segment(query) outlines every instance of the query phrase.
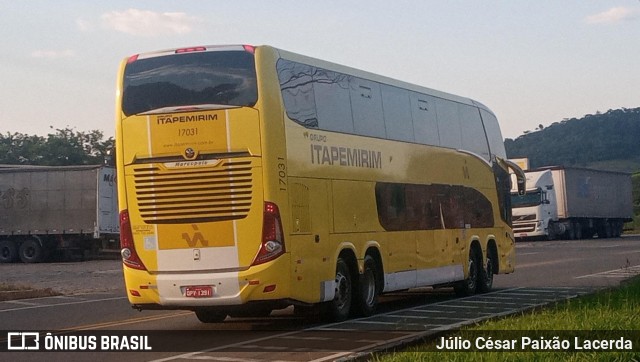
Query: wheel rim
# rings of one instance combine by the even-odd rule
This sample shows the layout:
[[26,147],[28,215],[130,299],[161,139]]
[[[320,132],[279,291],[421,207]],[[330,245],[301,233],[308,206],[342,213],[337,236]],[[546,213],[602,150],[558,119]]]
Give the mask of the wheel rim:
[[488,287],[492,285],[493,277],[494,276],[493,265],[492,259],[488,257],[487,260],[486,272],[485,279],[485,285]]
[[335,298],[338,309],[344,309],[347,305],[349,301],[349,292],[351,287],[348,279],[340,270],[336,274],[336,280],[335,278],[336,286],[336,294]]
[[25,256],[29,258],[33,258],[35,254],[35,248],[33,247],[27,247],[29,248],[25,248],[25,253],[24,251]]
[[470,257],[469,262],[469,271],[468,286],[469,290],[475,290],[478,277],[478,273],[477,266],[474,259]]
[[364,302],[369,306],[373,305],[375,300],[376,294],[375,280],[373,271],[370,269],[366,269],[363,280],[363,285],[366,289],[364,293]]

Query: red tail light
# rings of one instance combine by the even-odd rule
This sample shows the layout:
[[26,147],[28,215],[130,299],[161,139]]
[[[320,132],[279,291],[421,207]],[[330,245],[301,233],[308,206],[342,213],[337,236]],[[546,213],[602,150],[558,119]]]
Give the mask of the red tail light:
[[130,64],[136,61],[137,61],[137,60],[139,56],[139,54],[135,54],[137,55],[130,56],[127,61],[127,64]]
[[278,207],[275,203],[265,202],[264,205],[262,242],[259,250],[252,264],[253,265],[257,265],[271,261],[285,253],[285,249],[284,236],[282,228],[282,224]]
[[175,52],[176,54],[201,51],[206,51],[206,47],[198,46],[200,47],[193,47],[177,49]]
[[255,53],[255,47],[251,45],[243,45],[243,47],[245,51],[250,53],[253,54]]
[[119,215],[120,227],[120,232],[121,254],[123,263],[130,268],[142,270],[146,270],[146,268],[136,252],[128,210],[122,210]]

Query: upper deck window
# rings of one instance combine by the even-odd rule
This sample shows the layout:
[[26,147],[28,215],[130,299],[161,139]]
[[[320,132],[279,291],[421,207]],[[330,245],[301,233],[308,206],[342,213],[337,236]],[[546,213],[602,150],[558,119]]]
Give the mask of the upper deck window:
[[167,107],[175,107],[203,105],[253,106],[257,100],[257,87],[254,54],[244,51],[205,51],[203,52],[192,52],[138,59],[127,64],[125,71],[122,111],[128,116]]

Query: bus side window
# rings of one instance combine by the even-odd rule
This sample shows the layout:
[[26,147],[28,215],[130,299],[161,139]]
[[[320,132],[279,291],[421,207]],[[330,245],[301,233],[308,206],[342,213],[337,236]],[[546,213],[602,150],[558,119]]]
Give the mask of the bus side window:
[[349,87],[349,76],[342,74],[318,68],[314,78],[313,88],[314,88],[316,108],[318,117],[319,128],[325,130],[347,133],[353,133],[354,129],[351,106]]
[[462,148],[462,137],[461,132],[460,117],[458,109],[458,103],[441,99],[437,99],[437,117],[439,137],[441,146],[451,148],[458,149]]
[[414,137],[413,120],[412,118],[409,91],[396,87],[385,85],[381,85],[382,101],[386,134],[387,139],[394,140],[413,142],[415,141]]
[[312,78],[315,71],[313,67],[280,59],[277,64],[278,74],[282,96],[287,115],[292,120],[306,127],[314,128],[318,128],[314,90],[313,89]]
[[380,86],[378,83],[366,80],[360,78],[352,77],[350,81],[350,90],[351,102],[355,134],[382,138],[386,138],[385,130],[385,126],[383,118],[383,113]]
[[410,98],[411,114],[413,121],[414,136],[417,143],[436,146],[440,145],[438,126],[436,115],[435,98],[420,94],[415,92],[410,92]]
[[485,132],[478,108],[460,104],[459,109],[461,117],[461,129],[463,148],[476,154],[488,161],[491,160],[486,135],[485,137]]

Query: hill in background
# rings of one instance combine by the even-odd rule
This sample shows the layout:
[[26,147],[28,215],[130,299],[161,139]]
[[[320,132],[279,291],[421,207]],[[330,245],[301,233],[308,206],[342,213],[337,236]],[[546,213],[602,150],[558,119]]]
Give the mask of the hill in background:
[[628,109],[624,108],[605,112],[587,115],[579,119],[573,118],[554,123],[547,127],[540,126],[536,131],[529,132],[515,139],[505,139],[505,146],[508,158],[529,158],[531,168],[557,165],[583,167],[632,173],[640,171],[640,108]]

